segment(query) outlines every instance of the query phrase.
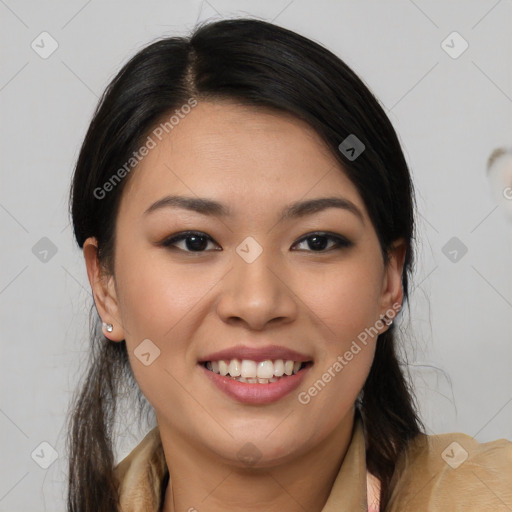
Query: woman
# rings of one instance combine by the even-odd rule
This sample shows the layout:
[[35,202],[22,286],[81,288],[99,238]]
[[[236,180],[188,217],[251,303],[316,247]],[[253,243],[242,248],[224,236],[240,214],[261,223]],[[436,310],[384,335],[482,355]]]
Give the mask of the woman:
[[[266,22],[240,19],[211,23],[196,30],[190,38],[168,38],[149,45],[124,66],[104,94],[81,149],[72,183],[71,207],[76,241],[83,250],[102,334],[93,330],[92,358],[86,381],[76,398],[70,421],[69,510],[79,511],[308,511],[499,510],[511,507],[512,443],[502,440],[480,445],[464,433],[426,436],[398,358],[393,320],[407,299],[413,261],[414,209],[412,181],[395,131],[372,93],[340,59],[310,40]],[[128,387],[152,405],[158,423],[129,456],[114,468],[112,434],[119,391]]]

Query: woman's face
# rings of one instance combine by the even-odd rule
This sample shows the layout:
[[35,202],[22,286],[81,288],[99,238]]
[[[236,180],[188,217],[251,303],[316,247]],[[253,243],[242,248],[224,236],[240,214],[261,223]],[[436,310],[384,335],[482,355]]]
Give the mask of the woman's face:
[[[94,239],[89,239],[84,249],[101,319],[114,325],[112,341],[126,340],[131,365],[140,388],[154,408],[162,436],[240,466],[249,461],[267,467],[295,458],[318,446],[352,423],[353,406],[371,367],[378,333],[387,329],[379,319],[401,301],[402,246],[392,252],[390,265],[385,266],[376,234],[359,193],[313,131],[304,123],[294,118],[227,102],[200,103],[145,155],[131,175],[122,196],[116,226],[114,276],[101,283],[91,275]],[[227,370],[254,380],[253,371],[264,380],[243,382],[214,372]],[[168,196],[192,199],[197,209],[180,207],[177,199],[165,201]],[[189,230],[196,234],[166,245],[169,239]],[[292,366],[306,366],[295,375],[282,374]],[[306,203],[330,197],[331,203]]]

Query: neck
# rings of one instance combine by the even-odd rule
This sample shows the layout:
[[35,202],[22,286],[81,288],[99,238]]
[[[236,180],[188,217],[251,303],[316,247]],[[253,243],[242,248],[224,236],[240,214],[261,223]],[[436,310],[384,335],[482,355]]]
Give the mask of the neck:
[[167,430],[164,425],[159,425],[163,445],[170,476],[162,511],[167,512],[208,510],[208,512],[248,512],[264,510],[268,512],[321,512],[327,500],[350,443],[354,421],[354,415],[352,409],[332,434],[313,449],[283,463],[269,464],[264,467],[241,468],[223,461],[215,454],[191,445],[189,440]]

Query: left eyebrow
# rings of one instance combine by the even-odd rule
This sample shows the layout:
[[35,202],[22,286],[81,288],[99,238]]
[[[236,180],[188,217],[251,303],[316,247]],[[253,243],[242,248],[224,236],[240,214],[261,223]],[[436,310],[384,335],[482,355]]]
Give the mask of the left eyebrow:
[[[280,216],[280,221],[311,215],[329,208],[337,208],[345,210],[355,215],[364,225],[364,217],[361,211],[354,203],[343,197],[324,197],[301,201],[297,201],[285,207]],[[206,198],[179,196],[166,196],[153,203],[150,207],[145,210],[144,215],[162,208],[180,208],[190,210],[203,215],[212,215],[222,217],[228,217],[232,215],[227,206],[214,200]]]
[[319,212],[329,208],[336,208],[343,209],[352,213],[364,224],[364,216],[358,207],[352,202],[345,198],[339,197],[327,197],[323,198],[318,198],[304,201],[300,201],[293,203],[285,208],[282,213],[280,220],[285,220],[292,218],[301,217]]

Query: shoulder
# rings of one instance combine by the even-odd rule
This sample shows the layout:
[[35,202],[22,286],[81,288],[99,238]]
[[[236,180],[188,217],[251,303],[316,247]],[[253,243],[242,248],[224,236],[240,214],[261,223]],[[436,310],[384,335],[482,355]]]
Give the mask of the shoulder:
[[143,438],[132,450],[132,451],[117,464],[114,469],[114,473],[118,478],[123,479],[128,475],[131,476],[136,474],[140,474],[140,470],[147,467],[149,462],[155,463],[157,459],[158,450],[161,446],[161,441],[158,427],[155,427],[146,434]]
[[[162,488],[167,469],[166,463],[158,427],[154,427],[139,443],[113,470],[117,483],[117,489],[122,510],[128,512],[143,510],[157,510],[161,502]],[[146,508],[151,503],[151,509]]]
[[465,433],[448,433],[436,435],[420,435],[411,441],[398,463],[392,483],[392,492],[389,511],[394,512],[399,510],[446,511],[472,510],[497,512],[512,510],[512,441],[501,439],[485,443],[480,443]]

